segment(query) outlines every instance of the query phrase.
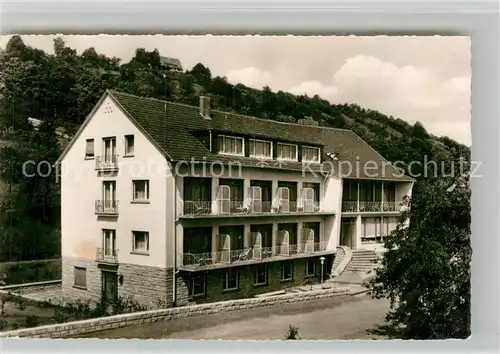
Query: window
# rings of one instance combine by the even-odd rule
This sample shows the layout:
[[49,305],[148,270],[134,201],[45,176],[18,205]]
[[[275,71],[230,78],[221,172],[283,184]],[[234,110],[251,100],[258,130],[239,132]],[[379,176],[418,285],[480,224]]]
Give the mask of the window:
[[224,154],[239,155],[244,155],[244,139],[239,137],[233,137],[220,135],[220,153]]
[[287,261],[282,263],[281,279],[282,281],[291,280],[293,279],[293,270],[292,263],[291,261]]
[[134,154],[134,135],[126,135],[125,138],[125,156],[133,156]]
[[94,158],[94,139],[87,139],[86,141],[86,145],[85,158]]
[[116,139],[117,138],[114,137],[110,138],[103,138],[103,147],[104,161],[107,162],[114,162],[116,158]]
[[272,158],[272,143],[269,141],[258,140],[254,139],[250,139],[249,144],[249,153],[250,157],[265,158]]
[[147,180],[136,180],[134,181],[133,182],[133,201],[148,201],[149,199],[149,181]]
[[74,286],[80,288],[85,288],[85,290],[87,286],[86,283],[86,268],[80,267],[74,267]]
[[149,253],[149,233],[147,232],[137,231],[133,231],[133,252],[144,253]]
[[382,229],[381,217],[375,217],[373,218],[362,218],[362,230],[361,241],[362,243],[369,242],[380,242],[382,239]]
[[316,275],[315,274],[315,263],[314,259],[307,259],[306,262],[306,275],[307,277]]
[[265,264],[261,264],[255,267],[255,274],[254,285],[262,285],[267,284],[267,269]]
[[103,232],[103,246],[104,256],[115,256],[116,254],[116,235],[115,230],[108,230],[104,229]]
[[223,288],[224,291],[230,290],[234,290],[238,289],[239,281],[239,273],[238,269],[234,268],[229,268],[225,271],[224,275],[224,279]]
[[278,159],[287,160],[297,161],[297,145],[292,144],[278,143],[277,146],[277,157]]
[[194,274],[191,279],[190,294],[192,296],[200,296],[205,294],[205,275],[206,274],[203,273],[199,274]]
[[302,149],[302,161],[305,162],[315,162],[319,163],[320,161],[320,148],[314,147],[303,146]]

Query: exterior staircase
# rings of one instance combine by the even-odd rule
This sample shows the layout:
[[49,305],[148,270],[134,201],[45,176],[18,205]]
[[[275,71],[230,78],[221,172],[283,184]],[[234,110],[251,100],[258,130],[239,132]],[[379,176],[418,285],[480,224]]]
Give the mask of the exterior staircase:
[[357,284],[361,284],[368,278],[374,275],[373,270],[377,267],[379,260],[379,256],[374,251],[368,250],[352,250],[352,257],[349,263],[344,270],[339,276],[331,278],[328,282],[338,283]]

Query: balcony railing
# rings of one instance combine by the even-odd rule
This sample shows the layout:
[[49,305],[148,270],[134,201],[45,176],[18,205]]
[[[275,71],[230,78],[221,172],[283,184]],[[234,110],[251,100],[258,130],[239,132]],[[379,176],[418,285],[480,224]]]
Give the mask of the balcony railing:
[[398,208],[398,203],[396,202],[386,202],[384,201],[382,206],[383,210],[383,211],[390,212],[394,211],[398,211],[397,206]]
[[342,212],[357,212],[358,210],[358,202],[356,201],[343,201],[342,204]]
[[95,203],[95,214],[100,215],[118,215],[118,200],[96,200]]
[[114,171],[118,170],[118,155],[106,155],[104,156],[97,156],[95,160],[96,164],[95,169],[99,171]]
[[320,252],[327,251],[327,242],[311,242],[303,244],[283,245],[271,247],[252,247],[239,250],[223,251],[204,253],[184,253],[180,254],[181,266],[186,267],[195,268],[205,267],[203,268],[220,267],[226,265],[234,265],[260,262],[264,260],[270,260],[274,259],[278,260],[290,258],[298,258]]
[[118,250],[114,249],[104,248],[97,248],[96,251],[96,261],[99,262],[105,263],[116,264],[118,263]]
[[314,201],[302,202],[291,201],[279,203],[264,201],[229,201],[215,200],[213,201],[185,201],[181,203],[181,213],[185,216],[223,215],[228,215],[247,214],[254,215],[274,213],[286,214],[287,213],[314,213],[320,211],[319,202]]
[[342,212],[382,212],[380,211],[387,212],[394,212],[398,211],[398,202],[386,202],[388,201],[381,202],[377,202],[359,201],[359,211],[358,208],[358,201],[342,201]]

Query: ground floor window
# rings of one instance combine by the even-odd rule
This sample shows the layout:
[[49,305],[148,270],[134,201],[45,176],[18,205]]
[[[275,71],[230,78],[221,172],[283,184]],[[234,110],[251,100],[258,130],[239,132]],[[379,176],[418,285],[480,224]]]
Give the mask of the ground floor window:
[[306,262],[306,276],[313,276],[315,273],[315,260],[313,259],[307,259]]
[[281,279],[282,281],[291,280],[293,279],[293,265],[291,261],[287,261],[282,263],[281,275]]
[[206,277],[204,273],[201,273],[197,274],[193,274],[191,279],[190,294],[192,296],[198,296],[205,295],[206,285]]
[[370,218],[362,218],[361,241],[363,243],[378,243],[382,241],[382,228],[381,217],[374,217]]
[[260,285],[267,284],[267,268],[265,264],[260,264],[255,267],[255,274],[254,281],[254,285]]
[[239,283],[239,270],[236,268],[228,268],[224,273],[223,286],[223,290],[227,291],[228,290],[234,290],[238,289]]
[[86,268],[80,267],[74,267],[74,286],[80,288],[85,288],[87,287],[86,282]]

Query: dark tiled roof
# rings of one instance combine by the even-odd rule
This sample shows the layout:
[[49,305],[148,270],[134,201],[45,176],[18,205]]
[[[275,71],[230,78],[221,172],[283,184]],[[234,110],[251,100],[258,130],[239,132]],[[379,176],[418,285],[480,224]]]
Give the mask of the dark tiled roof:
[[[264,163],[258,160],[242,157],[223,156],[210,152],[201,141],[194,136],[192,132],[210,130],[236,134],[251,135],[273,139],[324,146],[324,153],[335,153],[340,163],[340,170],[344,178],[358,178],[413,181],[410,177],[404,176],[356,134],[350,130],[286,123],[212,110],[211,119],[205,119],[200,116],[198,107],[137,96],[115,91],[108,91],[118,103],[150,136],[164,151],[172,161],[219,161],[223,163],[237,162],[244,166],[276,168],[290,170],[303,170],[302,163],[289,163],[278,165],[276,161]],[[315,171],[330,171],[332,162],[311,169]]]

